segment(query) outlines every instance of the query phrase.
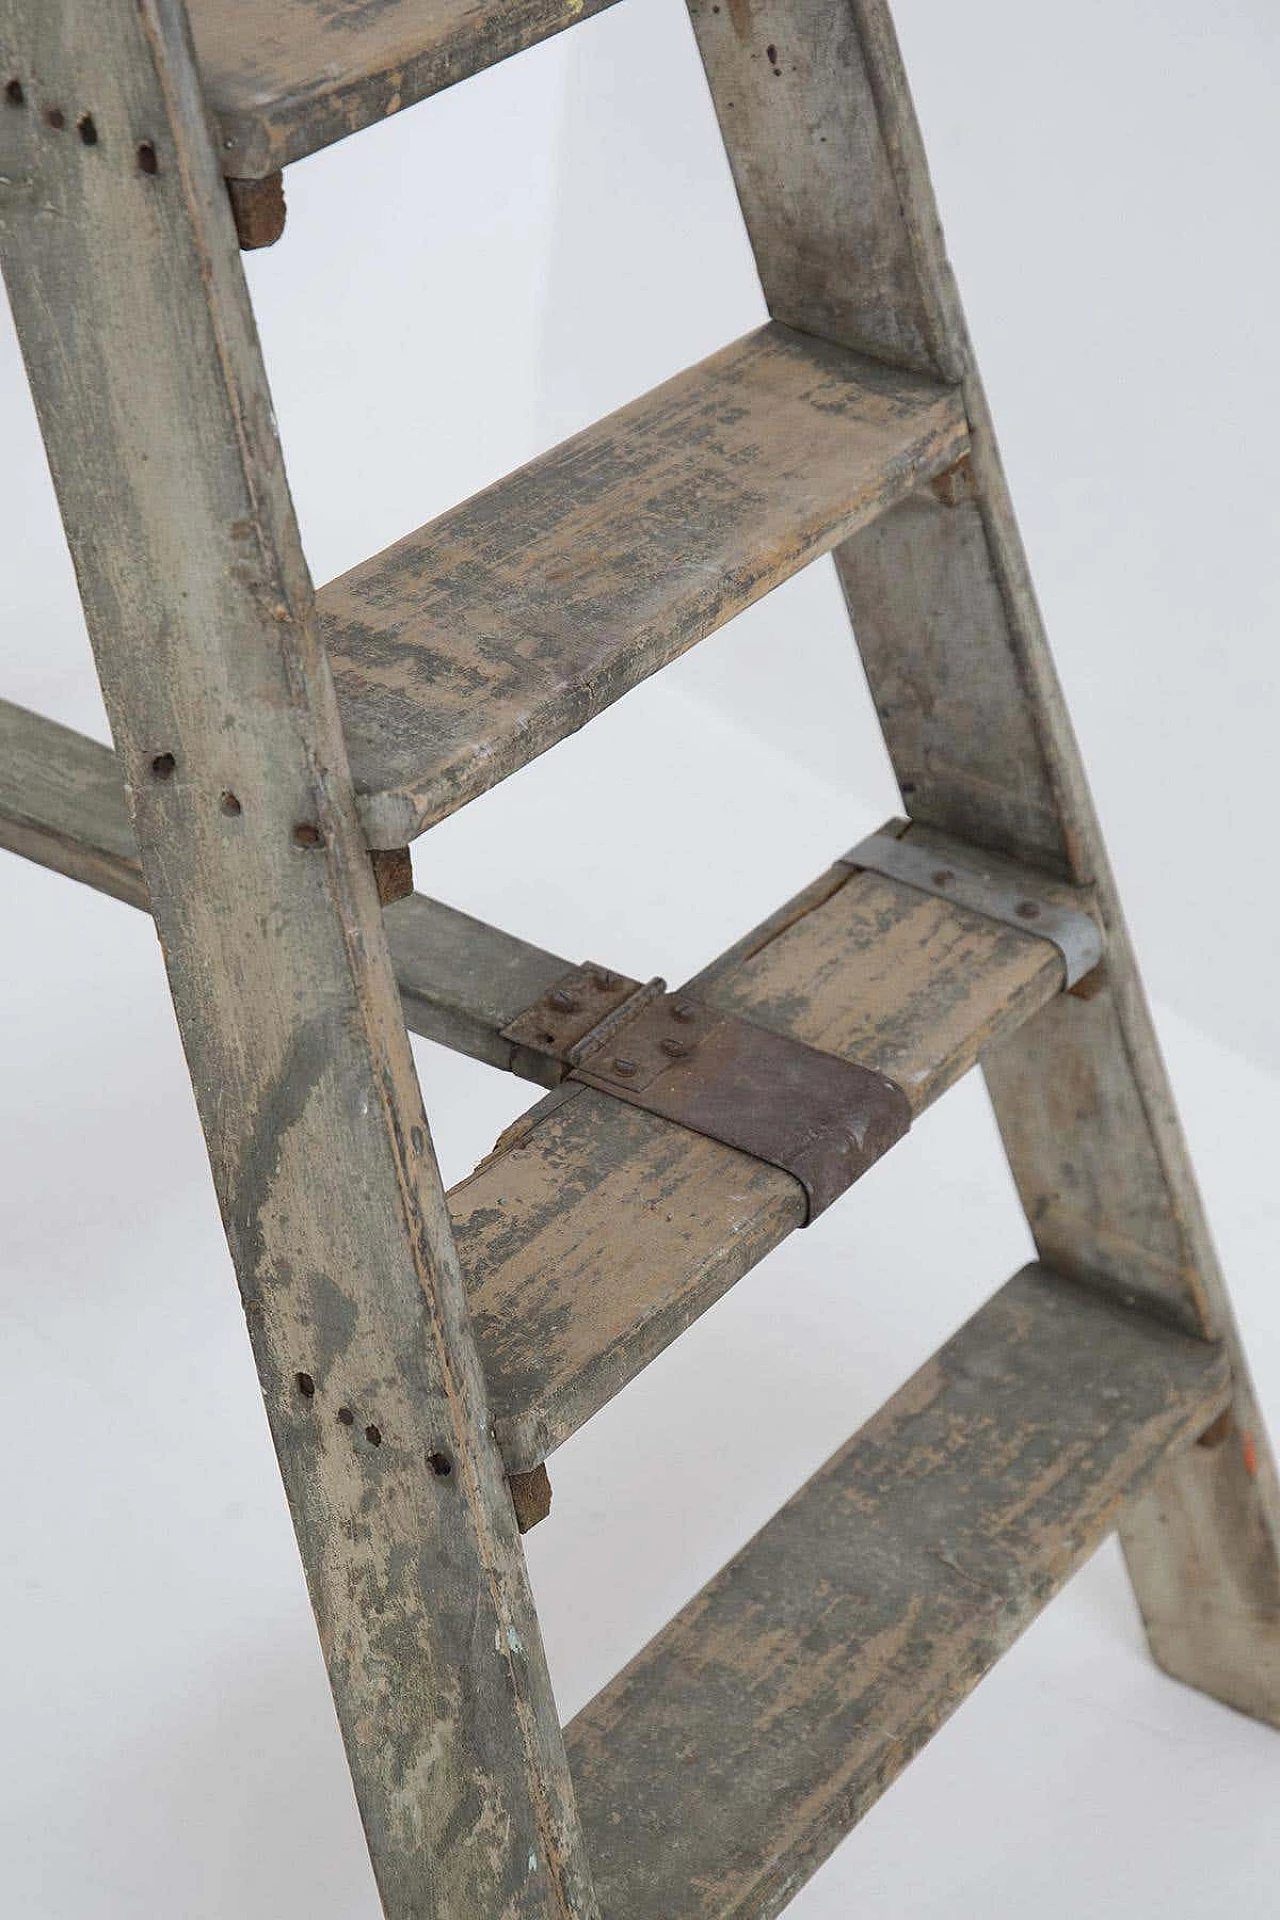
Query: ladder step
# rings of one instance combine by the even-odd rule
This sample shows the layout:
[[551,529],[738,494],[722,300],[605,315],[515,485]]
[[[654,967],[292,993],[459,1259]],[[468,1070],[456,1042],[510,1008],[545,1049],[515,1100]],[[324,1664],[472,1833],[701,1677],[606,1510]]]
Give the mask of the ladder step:
[[962,455],[968,438],[956,392],[771,323],[627,406],[325,587],[319,604],[366,834],[372,847],[398,847],[550,748],[645,678]]
[[1202,1434],[1230,1396],[1222,1350],[1166,1329],[1034,1266],[1006,1285],[769,1523],[569,1726],[567,1743],[601,1909],[615,1920],[705,1920],[776,1915],[1038,1612],[1109,1533],[1167,1452]]
[[604,9],[612,0],[406,0],[365,0],[359,5],[335,5],[332,0],[189,0],[189,14],[206,97],[219,129],[223,172],[236,179],[260,178],[418,102]]
[[[594,1089],[566,1083],[510,1129],[494,1155],[449,1194],[499,1441],[510,1472],[529,1471],[599,1409],[806,1217],[803,1191],[791,1175]],[[1064,963],[1048,942],[882,875],[836,867],[687,987],[717,1006],[892,1076],[917,1114],[975,1063],[983,1050],[1019,1026],[1063,989]],[[955,842],[913,827],[910,840],[957,858]],[[1073,901],[1071,891],[1036,878],[1038,897]]]

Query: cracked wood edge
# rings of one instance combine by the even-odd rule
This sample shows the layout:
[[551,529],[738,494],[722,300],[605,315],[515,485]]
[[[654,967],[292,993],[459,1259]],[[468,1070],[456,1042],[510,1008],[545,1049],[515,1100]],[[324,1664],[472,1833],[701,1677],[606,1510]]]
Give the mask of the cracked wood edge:
[[[23,83],[23,104],[0,103],[0,253],[80,586],[264,1394],[384,1909],[389,1916],[587,1916],[596,1912],[514,1513],[490,1423],[446,1209],[415,1077],[278,446],[230,210],[208,130],[184,15],[176,0],[0,0],[0,59]],[[93,114],[94,142],[47,117],[54,106]]]

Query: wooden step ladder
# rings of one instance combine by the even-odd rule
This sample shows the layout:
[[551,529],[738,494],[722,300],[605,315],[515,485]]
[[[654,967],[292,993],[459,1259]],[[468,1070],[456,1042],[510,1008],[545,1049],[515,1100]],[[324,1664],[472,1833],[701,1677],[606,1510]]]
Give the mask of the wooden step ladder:
[[[883,0],[690,0],[694,25],[772,319],[316,593],[302,554],[238,250],[279,236],[281,168],[599,10],[602,0],[0,0],[0,249],[111,720],[116,753],[15,707],[0,707],[0,841],[154,914],[380,1894],[394,1920],[774,1915],[1101,1538],[1118,1529],[1157,1661],[1176,1677],[1280,1725],[1280,1507],[1274,1466],[1202,1215],[1036,606],[943,244],[891,24]],[[518,1535],[548,1510],[547,1456],[783,1238],[835,1200],[961,1073],[981,1061],[1040,1259],[1004,1287],[567,1728],[557,1718]],[[407,842],[538,755],[814,557],[834,551],[907,816],[857,846],[678,992],[627,975],[624,953],[574,964],[411,892]],[[443,1192],[410,1052],[408,1028],[531,1079],[544,1095],[454,1192]]]

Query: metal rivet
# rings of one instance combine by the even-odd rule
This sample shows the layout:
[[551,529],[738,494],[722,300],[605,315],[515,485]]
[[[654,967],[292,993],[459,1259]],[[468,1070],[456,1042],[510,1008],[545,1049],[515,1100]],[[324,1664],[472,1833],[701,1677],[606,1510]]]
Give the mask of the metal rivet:
[[955,876],[953,871],[945,868],[941,868],[933,872],[931,877],[934,885],[941,887],[947,887],[953,884]]
[[620,1077],[628,1077],[634,1075],[638,1070],[638,1063],[633,1059],[626,1057],[616,1057],[612,1063],[613,1069]]
[[1041,910],[1039,905],[1033,901],[1023,901],[1018,904],[1016,911],[1019,917],[1029,921],[1039,918]]
[[696,1019],[697,1010],[694,1005],[688,1002],[676,1002],[671,1005],[670,1011],[673,1018],[683,1023],[691,1022]]
[[551,991],[546,997],[547,1004],[557,1012],[569,1013],[576,1012],[579,1007],[579,1002],[573,994],[563,988],[558,988]]
[[340,1423],[346,1426],[351,1426],[354,1422],[354,1414],[350,1408],[344,1406],[337,1409],[337,1418]]
[[685,1058],[691,1051],[690,1045],[685,1041],[669,1036],[661,1041],[661,1048],[663,1052],[673,1059]]
[[618,976],[609,970],[598,970],[592,976],[592,984],[598,991],[607,992],[615,990],[619,983]]

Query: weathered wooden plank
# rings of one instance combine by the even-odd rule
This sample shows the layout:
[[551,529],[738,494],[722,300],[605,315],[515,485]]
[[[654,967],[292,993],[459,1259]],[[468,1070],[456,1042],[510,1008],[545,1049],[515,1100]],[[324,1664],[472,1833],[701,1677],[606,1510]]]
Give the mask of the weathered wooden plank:
[[[500,1445],[511,1471],[529,1470],[601,1406],[805,1218],[803,1191],[790,1176],[591,1089],[565,1086],[504,1135],[503,1148],[449,1195]],[[1061,991],[1062,959],[1047,943],[880,876],[840,868],[689,985],[714,1004],[892,1075],[918,1113],[976,1061],[983,1050]],[[929,835],[941,858],[955,844]]]
[[1051,660],[934,203],[924,152],[885,0],[773,0],[752,9],[690,0],[693,19],[772,314],[801,329],[961,385],[972,437],[967,483],[913,496],[841,546],[836,560],[908,813],[915,819],[1094,887],[1108,942],[1105,989],[1095,998],[1054,1005],[990,1056],[987,1077],[1015,1179],[1042,1257],[1231,1343],[1238,1395],[1232,1441],[1185,1455],[1125,1525],[1124,1543],[1157,1660],[1234,1705],[1280,1724],[1280,1486],[1200,1204],[1079,756]]
[[569,1726],[570,1757],[603,1909],[617,1920],[718,1920],[775,1915],[1108,1532],[1169,1451],[1193,1441],[1230,1395],[1223,1352],[1161,1326],[1035,1266],[1006,1285],[768,1524]]
[[207,101],[219,127],[221,163],[227,176],[259,178],[414,104],[602,10],[612,0],[191,0],[189,10]]
[[[11,704],[0,700],[0,846],[148,911],[149,900],[116,757],[105,745]],[[501,1030],[567,971],[570,962],[428,897],[416,894],[385,909],[384,927],[408,1029],[498,1067],[548,1083],[551,1071],[541,1072],[537,1056],[503,1038]]]
[[770,325],[737,342],[565,443],[321,590],[319,602],[365,832],[372,846],[398,846],[570,734],[636,684],[959,456],[967,440],[963,415],[950,391]]
[[347,769],[335,701],[283,472],[230,209],[178,0],[0,0],[0,68],[20,84],[0,104],[0,253],[80,586],[264,1394],[384,1908],[396,1920],[432,1913],[486,1920],[596,1912],[514,1514],[490,1423],[462,1285]]

